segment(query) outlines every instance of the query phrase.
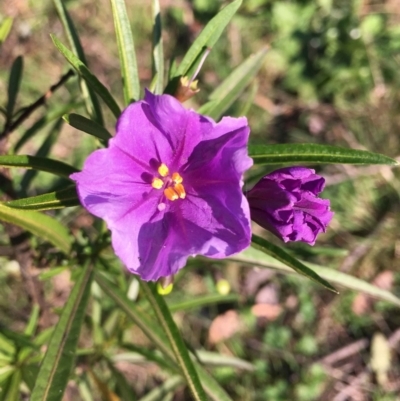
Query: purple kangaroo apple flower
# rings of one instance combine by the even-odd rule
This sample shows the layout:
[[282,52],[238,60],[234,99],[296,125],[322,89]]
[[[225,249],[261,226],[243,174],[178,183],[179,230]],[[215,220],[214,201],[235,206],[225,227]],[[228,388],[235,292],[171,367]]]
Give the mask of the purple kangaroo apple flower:
[[110,140],[108,148],[94,151],[86,160],[82,172],[70,175],[75,182],[81,203],[90,213],[105,220],[112,234],[112,244],[116,254],[131,272],[146,280],[153,280],[172,275],[184,266],[189,256],[202,255],[220,259],[249,247],[251,234],[248,202],[242,192],[242,175],[253,163],[246,153],[249,130],[246,118],[224,118],[218,123],[191,110],[187,110],[174,97],[167,95],[156,96],[147,91],[144,99],[128,106],[118,120],[115,137]]
[[277,170],[265,176],[248,192],[247,196],[250,206],[252,220],[273,233],[285,242],[294,241],[302,241],[314,246],[317,237],[320,232],[325,232],[327,226],[331,220],[334,213],[330,211],[330,200],[318,198],[318,194],[323,190],[325,182],[324,178],[316,174],[314,170],[303,167],[289,167]]

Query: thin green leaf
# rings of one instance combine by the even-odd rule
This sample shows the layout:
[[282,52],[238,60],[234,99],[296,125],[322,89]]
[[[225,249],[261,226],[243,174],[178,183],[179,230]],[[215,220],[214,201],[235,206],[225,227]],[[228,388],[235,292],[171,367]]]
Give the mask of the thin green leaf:
[[[388,291],[381,289],[358,278],[336,270],[309,263],[306,264],[321,277],[337,285],[350,289],[365,293],[379,299],[387,301],[397,306],[400,306],[400,299]],[[229,258],[230,260],[251,265],[275,269],[286,274],[294,274],[293,270],[285,264],[268,255],[263,252],[253,248],[248,248],[248,249],[234,256]]]
[[60,274],[69,268],[68,266],[61,266],[59,267],[53,267],[46,271],[42,272],[38,275],[38,279],[41,281],[46,281],[54,277],[59,274]]
[[154,286],[154,285],[143,282],[140,284],[146,295],[147,300],[149,301],[162,328],[167,336],[179,366],[195,400],[200,401],[206,401],[207,398],[187,349],[185,344],[182,339],[180,333],[162,296],[158,294]]
[[37,326],[39,318],[40,308],[38,304],[34,304],[32,308],[31,315],[26,327],[23,333],[27,336],[31,336],[35,333]]
[[188,75],[189,71],[195,68],[196,62],[200,60],[203,53],[207,48],[212,48],[218,40],[227,25],[242,3],[242,0],[235,0],[224,8],[213,18],[211,20],[202,31],[190,48],[176,71],[175,77]]
[[311,269],[279,247],[260,237],[253,235],[251,243],[254,248],[258,249],[267,254],[271,256],[290,267],[298,273],[303,275],[315,282],[325,287],[335,293],[339,292],[330,284]]
[[53,42],[58,49],[61,53],[71,65],[78,73],[87,83],[103,100],[112,112],[117,119],[121,112],[118,105],[106,87],[100,82],[96,76],[92,74],[86,65],[76,56],[68,49],[53,35],[51,35]]
[[19,389],[21,384],[22,374],[21,370],[19,369],[14,372],[12,377],[11,378],[10,384],[8,388],[7,395],[5,398],[5,401],[17,401],[21,399]]
[[18,209],[31,210],[41,211],[46,210],[58,209],[66,207],[76,206],[80,205],[75,186],[60,190],[50,193],[40,195],[32,197],[26,198],[10,201],[3,203],[7,206]]
[[121,72],[123,83],[125,106],[140,98],[140,86],[138,70],[134,44],[130,23],[128,17],[124,0],[111,0],[112,9],[117,40],[121,68]]
[[111,362],[111,361],[107,360],[107,365],[111,372],[112,377],[116,383],[116,391],[120,397],[121,401],[135,401],[137,400],[136,396],[132,390],[131,386],[128,382],[126,378]]
[[11,29],[13,23],[13,19],[10,17],[6,17],[2,22],[0,26],[0,45],[5,41],[8,36]]
[[[73,52],[83,64],[87,65],[87,63],[82,46],[81,45],[78,34],[62,0],[53,0],[68,39],[68,41]],[[101,108],[98,99],[93,91],[89,88],[84,80],[80,79],[80,85],[82,94],[85,104],[87,110],[92,119],[96,121],[99,124],[103,126],[104,124]]]
[[239,358],[220,354],[218,353],[202,350],[198,350],[196,353],[198,358],[201,363],[207,366],[222,366],[226,367],[227,366],[248,371],[254,371],[256,367],[249,362]]
[[66,228],[54,218],[38,212],[13,209],[2,204],[0,204],[0,220],[17,225],[37,236],[51,243],[68,255],[72,244],[72,240]]
[[19,90],[22,76],[23,68],[23,60],[22,56],[18,56],[14,61],[11,68],[8,86],[8,100],[6,108],[7,118],[10,123],[13,114],[15,105]]
[[25,155],[8,155],[4,156],[0,156],[0,167],[17,167],[29,169],[33,169],[48,172],[60,176],[68,178],[73,173],[80,171],[75,168],[65,163],[55,160],[47,158]]
[[161,18],[159,0],[152,0],[153,18],[153,74],[157,74],[157,77],[154,90],[154,93],[159,94],[163,94],[164,84],[163,82],[164,78],[164,56],[163,52],[162,31],[162,25]]
[[55,109],[51,109],[47,110],[45,115],[41,118],[36,121],[31,127],[26,130],[22,137],[18,140],[14,146],[12,153],[17,153],[25,143],[29,141],[36,133],[41,131],[46,125],[55,120],[61,118],[65,114],[72,110],[77,108],[82,105],[79,103],[68,103],[70,104],[63,105]]
[[159,367],[178,371],[176,364],[172,366],[169,362],[165,360],[162,354],[156,350],[151,350],[146,347],[142,347],[129,343],[121,343],[121,348],[125,349],[131,352],[119,353],[116,355],[111,356],[112,362],[118,362],[123,361],[131,363],[137,363],[141,361],[150,361],[156,363]]
[[63,118],[68,124],[77,129],[105,141],[107,141],[112,137],[108,130],[103,127],[96,122],[85,117],[74,113],[62,116]]
[[196,297],[176,303],[169,303],[168,307],[171,312],[181,311],[186,310],[190,310],[203,307],[209,305],[211,305],[219,303],[234,302],[238,301],[239,297],[237,294],[230,294],[226,295],[216,294],[210,294],[202,296]]
[[84,318],[86,308],[90,293],[90,287],[92,279],[92,266],[88,263],[83,270],[73,288],[49,343],[47,351],[40,368],[30,400],[33,401],[57,401],[61,400],[73,365],[79,335]]
[[[62,119],[58,119],[55,123],[37,151],[34,157],[41,157],[43,158],[48,156],[53,146],[56,142],[58,138],[61,131],[62,126],[64,123]],[[39,172],[36,170],[29,170],[24,173],[20,183],[21,191],[22,196],[27,196],[28,190],[32,182]]]
[[159,386],[155,388],[143,397],[142,397],[137,401],[161,401],[168,393],[173,391],[184,383],[183,379],[179,376],[172,376]]
[[225,111],[234,103],[244,90],[252,81],[262,66],[268,50],[269,49],[265,48],[264,49],[246,59],[246,60],[233,70],[231,74],[215,89],[209,97],[210,101],[202,106],[199,110],[199,113],[208,115],[216,120],[220,118]]
[[314,144],[277,144],[275,145],[249,145],[249,154],[253,159],[255,164],[269,164],[302,163],[312,163],[317,164],[330,163],[353,164],[377,164],[398,165],[397,161],[386,156],[367,151],[351,149],[328,145]]
[[158,325],[153,322],[149,319],[148,315],[140,311],[135,303],[129,300],[125,294],[116,286],[97,272],[95,272],[95,280],[101,288],[134,322],[148,337],[156,345],[158,349],[166,355],[170,364],[174,365],[175,362],[173,354],[167,343],[167,340],[160,330]]
[[[164,333],[160,331],[159,326],[152,320],[150,320],[148,315],[140,311],[135,303],[129,300],[123,292],[116,286],[95,271],[95,279],[102,289],[126,314],[143,332],[156,346],[165,356],[165,361],[170,365],[172,370],[176,372],[180,372],[174,359],[174,355],[168,344],[168,341]],[[208,395],[215,401],[233,401],[225,391],[207,371],[200,365],[195,362],[196,369],[202,383]]]

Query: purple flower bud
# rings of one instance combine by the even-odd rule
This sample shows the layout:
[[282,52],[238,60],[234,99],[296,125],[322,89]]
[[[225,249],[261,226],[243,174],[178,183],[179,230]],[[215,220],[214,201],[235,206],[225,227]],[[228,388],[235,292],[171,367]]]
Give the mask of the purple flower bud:
[[250,205],[251,219],[280,238],[285,242],[294,241],[302,241],[314,246],[317,237],[320,232],[325,232],[327,226],[331,220],[334,213],[330,211],[330,200],[318,198],[318,194],[323,190],[325,182],[324,178],[316,174],[314,170],[303,167],[289,167],[277,170],[263,177],[248,193],[248,200]]

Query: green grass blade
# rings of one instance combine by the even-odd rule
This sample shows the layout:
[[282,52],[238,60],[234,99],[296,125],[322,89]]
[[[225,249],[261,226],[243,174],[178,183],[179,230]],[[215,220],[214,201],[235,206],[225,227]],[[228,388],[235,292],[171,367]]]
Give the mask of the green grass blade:
[[17,209],[42,211],[47,210],[58,209],[67,207],[76,206],[80,205],[75,186],[53,192],[32,197],[26,198],[10,201],[3,203],[7,206]]
[[67,384],[74,360],[78,340],[85,313],[86,308],[90,293],[90,289],[92,278],[92,265],[88,263],[83,270],[73,288],[48,345],[47,351],[41,365],[30,400],[33,401],[61,401],[65,388]]
[[157,292],[154,285],[142,282],[141,285],[147,299],[151,305],[160,324],[167,336],[179,366],[193,396],[196,401],[207,401],[207,398],[187,349],[185,344],[167,306],[164,299]]
[[255,164],[269,164],[302,163],[312,163],[317,164],[330,163],[353,164],[375,164],[398,165],[397,161],[386,156],[362,150],[349,149],[336,146],[316,144],[277,144],[275,145],[249,145],[249,154],[253,159]]
[[[68,41],[73,52],[82,62],[83,64],[87,65],[87,63],[82,46],[81,45],[78,34],[62,0],[53,0],[55,6],[67,36]],[[85,81],[81,79],[80,84],[82,94],[85,104],[87,110],[92,119],[96,121],[99,125],[104,125],[101,107],[95,94],[87,85]]]
[[164,56],[163,52],[162,31],[162,27],[159,0],[152,0],[153,16],[153,73],[157,76],[154,89],[154,94],[162,94],[164,86]]
[[199,113],[208,115],[217,121],[222,115],[234,102],[241,95],[244,90],[252,81],[262,66],[268,49],[265,48],[246,59],[243,63],[236,67],[233,71],[210,96],[210,101],[202,106],[199,110]]
[[9,223],[14,224],[51,243],[68,255],[72,244],[72,240],[66,228],[54,218],[38,212],[13,209],[2,204],[0,204],[0,220]]
[[[379,299],[387,301],[395,305],[400,307],[400,299],[390,292],[375,286],[355,277],[330,268],[324,267],[318,265],[307,263],[307,265],[321,277],[331,282],[344,288],[351,289],[367,294]],[[268,255],[263,252],[251,247],[237,255],[229,258],[230,260],[255,266],[270,268],[274,269],[286,274],[294,274],[293,270],[285,264]]]
[[31,156],[27,155],[8,155],[4,156],[0,156],[0,166],[9,168],[11,167],[15,167],[38,170],[48,172],[60,176],[68,178],[71,174],[77,172],[79,170],[65,163],[60,161],[42,157]]
[[138,70],[134,44],[130,23],[128,17],[124,0],[111,0],[112,10],[119,54],[121,69],[125,106],[140,98],[140,86]]
[[5,41],[9,34],[10,33],[13,22],[13,19],[10,17],[6,17],[2,22],[0,26],[0,46]]
[[196,67],[196,63],[200,60],[203,53],[207,48],[212,48],[220,37],[223,31],[234,15],[242,3],[242,0],[235,0],[220,11],[205,27],[189,49],[179,66],[175,74],[175,77],[188,75],[190,70],[192,70]]
[[72,114],[67,114],[62,117],[68,124],[77,129],[84,132],[89,134],[97,138],[102,140],[107,141],[112,137],[110,133],[104,127],[100,125],[96,122],[85,117],[74,113],[70,113]]
[[335,293],[339,292],[330,284],[311,269],[279,247],[260,237],[253,235],[252,237],[251,246],[271,256],[290,267],[298,273],[303,275],[315,282],[325,287]]
[[85,64],[59,41],[55,36],[51,35],[53,42],[57,48],[60,52],[78,73],[87,83],[103,100],[109,108],[116,118],[118,118],[121,112],[118,105],[108,90],[98,79],[95,75],[93,75]]
[[23,58],[19,55],[14,61],[11,67],[8,86],[8,101],[6,107],[7,119],[10,123],[12,118],[16,101],[18,94],[20,86],[23,70]]

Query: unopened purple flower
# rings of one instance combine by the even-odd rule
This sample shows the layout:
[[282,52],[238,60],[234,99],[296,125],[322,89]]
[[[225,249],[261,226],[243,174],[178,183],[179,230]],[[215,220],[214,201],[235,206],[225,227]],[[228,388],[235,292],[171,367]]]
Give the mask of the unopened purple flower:
[[302,241],[313,245],[319,233],[325,231],[334,214],[330,210],[330,200],[318,198],[318,194],[323,190],[325,182],[324,178],[316,174],[314,170],[303,167],[290,167],[277,170],[263,177],[248,193],[248,199],[250,206],[252,220],[273,233],[285,242],[292,241]]
[[246,118],[225,118],[219,123],[185,108],[174,98],[168,95],[156,96],[147,91],[144,100],[129,105],[118,120],[115,137],[111,139],[108,148],[95,151],[87,158],[82,172],[73,174],[71,178],[76,181],[78,193],[83,206],[93,214],[104,219],[112,233],[112,244],[116,253],[131,272],[140,275],[143,280],[153,280],[174,274],[184,266],[188,256],[203,255],[215,258],[222,258],[240,251],[249,246],[251,233],[248,203],[242,192],[242,175],[253,163],[246,153],[249,131]]

